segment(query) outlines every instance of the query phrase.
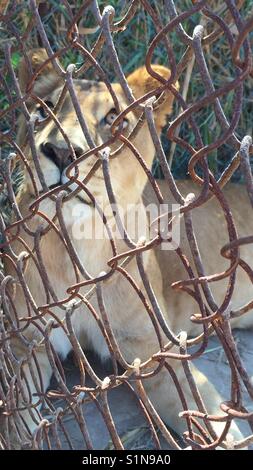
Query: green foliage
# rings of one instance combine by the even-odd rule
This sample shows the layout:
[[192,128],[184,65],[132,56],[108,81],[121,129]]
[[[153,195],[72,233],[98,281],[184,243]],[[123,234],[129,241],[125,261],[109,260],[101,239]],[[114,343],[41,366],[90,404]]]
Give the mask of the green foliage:
[[[118,33],[112,34],[122,68],[126,75],[145,63],[145,59],[148,48],[156,33],[155,25],[147,11],[140,6],[126,29]],[[235,77],[234,65],[231,60],[231,53],[224,35],[205,50],[206,61],[215,87],[218,88]],[[67,45],[66,35],[69,23],[69,13],[63,3],[55,0],[50,0],[47,4],[48,11],[44,13],[43,20],[48,38],[54,50],[61,48]],[[200,129],[202,138],[205,145],[217,140],[221,134],[221,130],[217,124],[213,106],[210,105],[198,111],[194,117]],[[253,93],[252,79],[247,79],[244,85],[244,107],[236,133],[241,138],[248,133],[252,134],[252,115]],[[211,153],[208,158],[212,170],[216,176],[222,172],[226,164],[233,155],[232,150],[228,144]],[[186,177],[187,172],[187,166],[190,154],[177,144],[174,155],[172,168],[174,175],[178,178]],[[13,16],[13,24],[20,33],[24,32],[31,16],[28,0],[22,0]],[[194,66],[187,97],[187,103],[193,103],[204,95],[205,91],[198,69]],[[86,61],[80,52],[70,48],[61,56],[64,67],[73,62],[79,67]],[[174,29],[167,37],[172,45],[176,62],[179,62],[185,50],[185,46],[180,40]],[[98,61],[111,80],[115,79],[113,66],[108,59],[106,45],[98,56]],[[166,49],[164,43],[160,42],[155,49],[152,59],[154,63],[169,65]],[[163,0],[150,0],[150,4],[164,25],[168,21],[168,17]],[[115,8],[115,21],[119,20],[127,10],[130,1],[124,0],[111,0],[110,4]],[[230,92],[226,97],[221,99],[225,114],[229,121],[233,115],[234,105],[234,92]],[[196,13],[182,23],[185,29],[191,36],[195,27],[203,18],[201,13]],[[80,42],[91,51],[99,34],[99,30],[90,34],[80,34]],[[82,17],[78,24],[80,28],[94,28],[96,22],[93,14],[89,11],[83,13]],[[181,126],[180,136],[185,139],[193,146],[195,146],[194,136],[187,122]],[[23,45],[27,49],[40,45],[37,32],[34,27]],[[18,44],[11,30],[6,31],[3,24],[0,33],[0,38],[3,48],[9,37],[14,46]],[[0,86],[0,106],[2,110],[8,108],[8,100],[4,88]],[[182,12],[192,6],[192,0],[179,0],[176,4],[178,11]],[[247,18],[252,10],[252,0],[246,0],[241,10],[243,17]],[[23,52],[17,49],[12,54],[11,58],[13,66],[16,70]],[[212,0],[209,5],[214,4],[216,11],[222,11],[221,15],[224,19],[223,0]],[[169,155],[170,144],[164,131],[162,139],[166,155]],[[93,66],[86,73],[84,78],[99,78]],[[82,4],[84,0],[74,0],[72,10],[74,14]],[[8,116],[1,123],[1,131],[6,131],[9,125]],[[159,164],[154,162],[154,171],[156,176],[162,176]],[[100,11],[109,4],[107,0],[99,0]],[[179,112],[179,106],[175,104],[173,119]],[[3,53],[0,57],[0,66],[5,64]],[[6,76],[7,82],[12,89],[10,77]],[[182,87],[185,74],[179,79]],[[235,179],[241,179],[239,170]],[[207,32],[210,32],[210,27],[207,23]]]

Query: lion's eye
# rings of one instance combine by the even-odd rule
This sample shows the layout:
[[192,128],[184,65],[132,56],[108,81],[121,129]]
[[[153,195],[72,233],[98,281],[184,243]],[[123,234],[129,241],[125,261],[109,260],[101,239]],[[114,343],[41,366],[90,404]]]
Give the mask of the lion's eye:
[[117,115],[116,108],[115,110],[114,108],[110,110],[107,114],[104,119],[105,120],[105,124],[111,125],[117,117],[118,113]]
[[[113,122],[114,122],[118,115],[118,114],[115,108],[112,108],[107,114],[103,120],[105,125],[111,126]],[[128,123],[128,121],[127,119],[123,119],[123,129],[127,127]]]
[[[44,106],[39,105],[37,108],[37,110],[42,120],[47,118],[48,114]],[[54,104],[50,101],[46,100],[48,101],[45,101],[45,104],[51,109],[55,108],[54,107]]]

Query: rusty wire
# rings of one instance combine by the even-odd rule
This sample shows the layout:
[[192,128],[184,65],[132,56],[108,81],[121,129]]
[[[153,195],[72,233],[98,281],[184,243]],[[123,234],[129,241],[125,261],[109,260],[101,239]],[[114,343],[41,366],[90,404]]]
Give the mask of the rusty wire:
[[[252,236],[238,238],[232,214],[222,190],[240,164],[251,203],[253,207],[253,184],[250,162],[252,151],[252,138],[247,136],[240,140],[236,131],[243,108],[243,84],[252,74],[252,55],[249,34],[253,28],[252,18],[245,19],[240,9],[244,2],[225,1],[225,13],[217,13],[212,3],[205,0],[193,1],[191,8],[180,13],[172,0],[158,2],[167,14],[165,26],[152,3],[147,0],[131,0],[120,20],[116,21],[113,7],[107,5],[102,12],[96,0],[84,1],[82,6],[73,13],[67,0],[62,3],[70,16],[64,46],[56,51],[49,42],[37,2],[30,0],[31,19],[22,35],[14,27],[15,1],[0,12],[0,21],[8,33],[15,36],[18,45],[5,44],[5,61],[0,76],[9,104],[0,114],[2,119],[9,117],[10,129],[0,136],[2,144],[8,147],[9,156],[1,160],[0,169],[2,185],[12,209],[13,217],[6,226],[4,218],[0,218],[0,230],[3,236],[1,257],[12,265],[15,277],[0,272],[2,305],[4,313],[0,318],[0,386],[1,424],[0,447],[4,449],[12,448],[11,429],[16,428],[20,446],[34,448],[62,448],[62,435],[69,447],[74,446],[63,421],[70,414],[78,425],[83,442],[88,449],[94,448],[83,410],[85,404],[93,402],[103,417],[115,449],[123,449],[124,445],[118,433],[111,413],[108,396],[112,389],[124,383],[133,395],[150,429],[155,448],[161,448],[159,431],[169,446],[178,450],[186,444],[195,449],[215,449],[226,438],[232,419],[247,420],[253,430],[252,413],[245,408],[242,398],[243,385],[253,401],[253,387],[239,354],[229,323],[228,312],[234,289],[236,269],[240,266],[248,276],[250,284],[253,280],[253,271],[240,256],[239,246],[253,244]],[[200,311],[191,320],[203,325],[203,334],[191,339],[182,338],[172,331],[153,292],[143,261],[143,253],[161,245],[162,239],[158,233],[149,243],[135,243],[126,231],[120,216],[115,210],[115,222],[124,235],[125,252],[118,252],[113,236],[109,236],[112,256],[107,261],[108,270],[94,277],[87,271],[74,247],[64,220],[63,204],[83,190],[94,203],[94,196],[86,186],[94,173],[101,166],[109,200],[114,209],[117,199],[110,177],[109,158],[119,158],[121,148],[128,147],[145,172],[160,203],[165,201],[143,157],[131,142],[146,120],[165,179],[173,197],[180,207],[178,213],[184,215],[187,236],[197,275],[183,252],[177,248],[178,263],[184,264],[187,280],[178,279],[173,286],[179,293],[182,289],[198,303]],[[131,286],[131,294],[139,297],[152,322],[160,350],[146,361],[129,364],[119,346],[116,333],[111,326],[104,299],[103,283],[117,281],[117,276],[123,276]],[[159,81],[159,87],[136,100],[124,74],[117,54],[113,33],[121,34],[131,23],[139,8],[144,8],[155,26],[156,34],[146,53],[145,65],[149,74]],[[68,175],[74,168],[77,188],[69,194],[68,184],[49,189],[41,170],[33,133],[40,125],[28,109],[31,101],[44,107],[48,116],[46,120],[53,120],[65,140],[74,162],[68,167]],[[205,352],[209,336],[215,330],[231,369],[231,399],[221,404],[224,417],[208,415],[189,366],[190,362]],[[73,78],[82,77],[91,66],[110,91],[118,116],[112,126],[110,139],[97,146],[88,129],[74,90]],[[216,198],[226,220],[229,241],[220,253],[230,261],[227,271],[206,276],[198,247],[198,236],[193,227],[192,212],[212,198]],[[168,126],[167,137],[192,154],[187,168],[191,178],[200,189],[198,196],[188,200],[183,197],[172,174],[154,124],[154,108],[159,105],[159,98],[154,101],[149,99],[160,94],[169,89],[182,110]],[[173,381],[182,404],[182,416],[189,428],[180,444],[165,425],[149,399],[144,387],[145,380],[156,375],[163,368]],[[109,378],[99,378],[77,339],[72,322],[73,313],[81,304],[85,305],[95,320],[104,337],[111,357],[113,372]],[[48,231],[54,232],[68,253],[76,281],[66,289],[64,299],[58,297],[50,280],[41,253],[41,241]],[[206,48],[222,37],[227,41],[234,67],[234,79],[215,89],[206,61]],[[15,336],[29,351],[26,360],[35,384],[37,403],[28,399],[27,408],[37,425],[32,435],[23,420],[16,390],[23,390],[26,379],[22,361],[17,360],[10,344]],[[83,155],[77,155],[57,116],[66,93],[70,95],[78,120],[89,147]],[[79,372],[80,382],[69,388],[63,368],[50,340],[51,331],[62,327],[69,338]],[[32,90],[37,77],[51,63],[65,84],[58,102],[53,111]],[[193,56],[204,85],[205,95],[192,103],[187,103],[173,84],[181,76]],[[21,213],[13,187],[12,171],[18,158],[29,172],[36,196],[25,216]],[[38,348],[36,341],[29,343],[24,334],[29,324],[33,324],[45,348],[57,385],[57,390],[43,390],[43,380],[36,355]],[[196,112],[211,103],[222,132],[216,141],[205,145],[195,118]],[[47,298],[47,305],[37,305],[24,277],[27,256],[32,257],[38,269]],[[233,149],[233,154],[220,179],[216,181],[208,166],[207,155],[228,142]],[[83,46],[77,24],[86,11],[91,11],[99,29],[99,35],[91,50]],[[38,190],[25,153],[25,146],[20,147],[15,138],[17,128],[16,109],[26,122],[27,139],[43,191]],[[36,29],[41,44],[46,50],[48,58],[33,75],[29,61],[29,34]],[[97,59],[102,50],[114,67],[115,79],[122,87],[128,106],[122,111],[107,76]],[[26,91],[21,91],[11,59],[13,50],[19,50],[26,61],[31,76]],[[170,79],[166,80],[152,69],[152,58],[155,48],[162,42],[165,48],[171,73]],[[197,410],[189,410],[181,387],[170,360],[181,362],[196,403]],[[17,283],[21,286],[27,303],[27,317],[20,318],[10,295]],[[131,110],[137,110],[140,117],[136,128],[128,138],[120,132],[123,120]],[[209,34],[202,25],[195,27],[192,36],[183,27],[184,20],[192,17],[196,12],[201,12],[209,25]],[[228,278],[228,287],[220,306],[215,302],[209,283]],[[79,69],[69,65],[65,71],[61,64],[61,57],[71,50],[78,51],[84,60]],[[187,120],[195,139],[194,147],[184,138],[175,136],[176,128]],[[128,264],[135,257],[144,288],[142,292],[127,270]],[[172,31],[185,46],[184,54],[177,64],[170,38]],[[94,155],[98,158],[84,180],[78,179],[80,163]],[[230,120],[225,115],[221,99],[227,96],[230,91],[234,91],[233,114]],[[55,202],[55,215],[52,219],[40,209],[41,203],[50,199]],[[243,315],[252,309],[253,300],[230,313],[231,318]],[[224,430],[218,437],[212,429],[212,422],[224,422]],[[253,442],[253,437],[251,433],[234,446],[240,448]],[[32,250],[20,236],[24,232],[35,240]],[[45,223],[33,228],[31,222],[37,213]],[[48,420],[36,408],[38,401],[47,409]],[[102,209],[96,206],[109,234],[110,228]],[[56,306],[64,312],[65,321],[61,322],[54,310]],[[19,255],[12,250],[16,239],[22,247]],[[53,403],[56,398],[64,399],[64,408],[59,408]],[[15,99],[7,84],[7,76],[11,78]],[[93,296],[97,296],[98,312],[92,304]],[[87,386],[86,375],[91,378],[94,386]],[[202,177],[196,169],[199,164],[202,170]],[[161,331],[168,339],[165,345]],[[236,35],[231,32],[231,26],[236,28]],[[109,156],[108,147],[113,149]]]

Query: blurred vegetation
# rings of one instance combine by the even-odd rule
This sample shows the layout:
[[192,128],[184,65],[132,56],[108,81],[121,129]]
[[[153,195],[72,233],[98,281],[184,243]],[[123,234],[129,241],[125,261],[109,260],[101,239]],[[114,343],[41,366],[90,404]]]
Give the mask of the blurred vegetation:
[[[149,46],[156,33],[155,26],[149,13],[140,5],[138,10],[126,29],[114,34],[114,42],[123,71],[126,75],[144,63],[146,54]],[[0,39],[1,43],[0,62],[0,67],[4,66],[4,48],[6,43],[11,43],[13,47],[12,60],[13,66],[17,69],[22,53],[16,35],[24,34],[32,16],[29,7],[29,2],[25,0],[9,1],[7,12],[12,12],[12,19],[11,26],[6,27],[4,23],[0,24]],[[70,13],[62,1],[50,0],[41,4],[41,12],[46,32],[51,45],[54,50],[67,45],[66,34],[70,20]],[[206,50],[206,56],[207,64],[215,86],[218,87],[234,78],[234,66],[231,60],[231,53],[224,34]],[[220,136],[220,128],[216,121],[213,106],[208,106],[199,111],[195,117],[205,144],[215,141]],[[241,138],[246,134],[252,134],[253,80],[249,78],[244,82],[244,108],[236,134]],[[209,156],[210,166],[216,177],[221,173],[225,165],[233,156],[233,149],[225,145]],[[177,179],[187,176],[187,168],[189,153],[177,145],[175,150],[172,167],[173,174]],[[204,94],[204,88],[198,69],[194,66],[190,82],[187,99],[188,103],[194,102]],[[109,2],[115,9],[115,20],[120,20],[130,4],[129,0],[98,1],[101,11]],[[73,62],[78,66],[82,65],[84,60],[81,54],[71,48],[62,56],[63,66]],[[174,30],[169,36],[178,63],[186,48]],[[114,80],[114,71],[106,53],[106,46],[98,56],[98,60],[110,79]],[[164,0],[150,0],[150,4],[154,9],[164,25],[168,20]],[[80,31],[85,28],[95,29],[96,21],[90,10],[84,12],[78,24]],[[165,48],[161,41],[154,51],[153,62],[168,65],[168,60]],[[37,30],[33,27],[22,45],[27,49],[41,45]],[[202,13],[196,13],[182,23],[187,33],[192,34],[195,26],[203,19]],[[88,34],[84,32],[80,36],[80,41],[87,49],[91,50],[99,34],[98,30]],[[232,92],[221,100],[227,117],[231,119],[234,107]],[[186,122],[181,128],[180,136],[186,139],[190,144],[194,145],[194,136]],[[2,81],[0,81],[0,110],[5,109],[10,105]],[[225,18],[225,3],[221,0],[212,0],[207,4],[214,7],[214,11],[221,12],[221,17]],[[241,13],[245,19],[252,13],[252,0],[245,0],[241,9]],[[192,6],[191,0],[177,0],[176,5],[179,12],[185,11]],[[83,4],[83,0],[77,0],[68,2],[74,15]],[[0,122],[0,128],[2,132],[9,129],[11,116],[9,114]],[[167,156],[169,152],[170,143],[164,133],[161,139]],[[89,68],[84,78],[97,78],[95,68]],[[154,164],[154,172],[157,177],[163,177],[157,160]],[[4,77],[8,85],[12,89],[10,78],[8,75]],[[239,169],[234,177],[237,181],[241,180]],[[2,155],[9,152],[9,148],[4,145]],[[174,116],[179,112],[179,107],[175,103]],[[210,32],[210,26],[207,22],[206,31]],[[180,80],[182,86],[184,75]]]

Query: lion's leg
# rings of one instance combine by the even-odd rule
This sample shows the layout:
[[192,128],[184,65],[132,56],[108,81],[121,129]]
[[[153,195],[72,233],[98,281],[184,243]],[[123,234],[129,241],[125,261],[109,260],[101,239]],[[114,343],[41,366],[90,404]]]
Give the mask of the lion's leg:
[[[170,374],[164,366],[162,371],[156,376],[143,382],[147,394],[155,409],[163,420],[180,435],[188,429],[185,418],[179,417],[179,413],[183,411],[183,405]],[[205,375],[200,372],[193,364],[191,368],[194,378],[203,401],[208,413],[215,415],[222,415],[220,405],[223,400],[213,385],[208,380]],[[194,399],[182,366],[178,361],[173,361],[169,364],[172,366],[184,395],[189,410],[198,410],[198,407]],[[237,441],[244,438],[235,423],[232,423],[229,432],[234,438]],[[225,422],[216,422],[212,421],[212,427],[219,438],[225,426]],[[199,423],[206,429],[203,421],[199,419]],[[192,430],[198,432],[196,428]]]
[[52,373],[52,369],[50,365],[46,351],[44,346],[40,346],[34,351],[34,356],[30,356],[25,349],[15,346],[13,349],[14,354],[17,358],[20,366],[14,364],[14,372],[16,375],[16,384],[14,397],[9,410],[10,414],[9,423],[10,440],[11,448],[19,448],[25,445],[30,445],[32,434],[36,429],[41,420],[40,409],[41,408],[42,396],[46,391],[49,385]]
[[[71,349],[71,345],[67,337],[61,328],[56,328],[50,336],[50,342],[47,347],[44,343],[40,343],[39,339],[37,334],[37,345],[34,347],[32,355],[28,350],[20,341],[15,343],[12,347],[13,353],[21,367],[14,365],[14,370],[16,374],[16,386],[17,392],[14,398],[14,405],[11,411],[13,418],[13,423],[11,435],[11,446],[20,448],[20,438],[23,443],[30,444],[32,435],[36,430],[42,419],[40,412],[42,402],[49,385],[53,373],[60,386],[65,387],[57,367],[55,360],[55,352],[61,359],[65,359],[68,353]],[[35,336],[31,332],[31,339]],[[54,363],[52,369],[51,363]]]

